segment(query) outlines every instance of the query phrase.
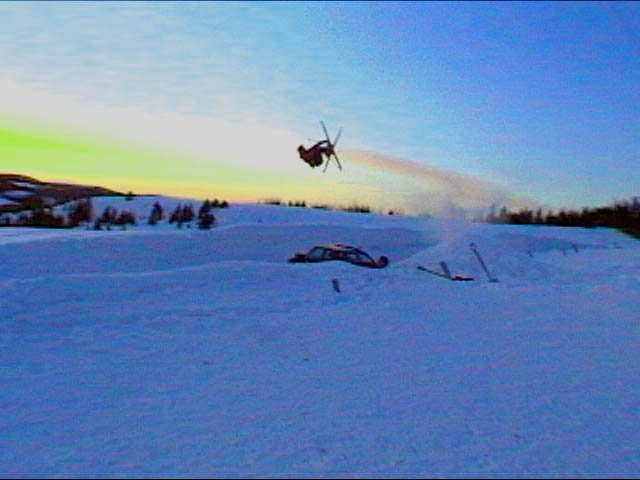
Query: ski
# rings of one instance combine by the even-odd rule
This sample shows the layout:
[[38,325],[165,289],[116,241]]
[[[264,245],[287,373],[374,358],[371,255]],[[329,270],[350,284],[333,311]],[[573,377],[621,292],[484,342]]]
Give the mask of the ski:
[[430,269],[420,265],[417,266],[418,270],[424,271],[443,278],[453,281],[471,281],[475,279],[471,276],[456,274],[458,275],[452,275],[448,267],[445,262],[440,262],[441,267],[443,270],[443,272],[439,272],[435,270]]

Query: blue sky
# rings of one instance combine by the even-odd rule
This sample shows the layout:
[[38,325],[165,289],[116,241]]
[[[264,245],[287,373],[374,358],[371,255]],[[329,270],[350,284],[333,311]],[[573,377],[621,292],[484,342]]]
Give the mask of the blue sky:
[[[291,162],[297,162],[295,146],[321,137],[318,121],[323,118],[332,131],[345,127],[341,143],[349,166],[349,150],[362,151],[479,179],[553,207],[602,205],[640,193],[637,165],[640,155],[640,6],[631,2],[239,2],[98,2],[0,3],[0,61],[12,81],[56,95],[68,95],[87,105],[134,108],[149,114],[166,113],[203,116],[278,129],[293,138]],[[362,164],[355,170],[359,177],[322,177],[322,186],[365,184],[370,180],[378,191],[416,188],[415,178],[399,181],[392,161],[386,164],[389,179],[378,173],[362,174]],[[247,128],[247,138],[237,140],[240,145],[260,141],[261,135]],[[302,181],[315,182],[316,173],[301,169]]]

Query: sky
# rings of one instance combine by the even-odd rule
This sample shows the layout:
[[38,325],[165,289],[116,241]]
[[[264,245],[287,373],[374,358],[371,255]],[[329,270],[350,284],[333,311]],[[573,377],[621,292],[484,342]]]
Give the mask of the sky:
[[[495,205],[575,208],[602,205],[639,194],[640,113],[640,5],[633,2],[21,2],[1,2],[0,17],[0,171],[32,175],[41,179],[92,183],[127,191],[246,201],[274,199],[393,208],[408,213],[429,213]],[[297,146],[323,139],[320,119],[325,122],[332,138],[343,128],[337,150],[344,168],[312,169],[297,157]]]

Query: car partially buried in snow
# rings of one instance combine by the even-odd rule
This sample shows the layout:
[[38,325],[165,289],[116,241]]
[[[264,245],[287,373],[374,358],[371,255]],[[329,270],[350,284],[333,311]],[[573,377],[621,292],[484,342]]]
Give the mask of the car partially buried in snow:
[[362,266],[372,268],[385,268],[389,263],[387,256],[382,256],[376,261],[367,253],[360,248],[338,243],[333,244],[315,246],[306,253],[298,253],[287,261],[291,263],[314,263],[338,260],[347,262],[358,266]]

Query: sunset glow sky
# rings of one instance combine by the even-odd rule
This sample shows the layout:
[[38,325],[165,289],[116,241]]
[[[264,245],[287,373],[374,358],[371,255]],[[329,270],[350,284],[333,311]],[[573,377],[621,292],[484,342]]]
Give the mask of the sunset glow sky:
[[[20,173],[46,180],[91,183],[127,191],[226,199],[230,201],[305,200],[312,203],[363,204],[418,213],[458,206],[542,204],[551,207],[596,206],[640,194],[640,4],[633,2],[343,2],[180,2],[2,2],[0,8],[0,172]],[[345,128],[337,149],[345,171],[312,169],[298,159],[296,148],[323,138],[319,120],[324,120],[332,135]]]

